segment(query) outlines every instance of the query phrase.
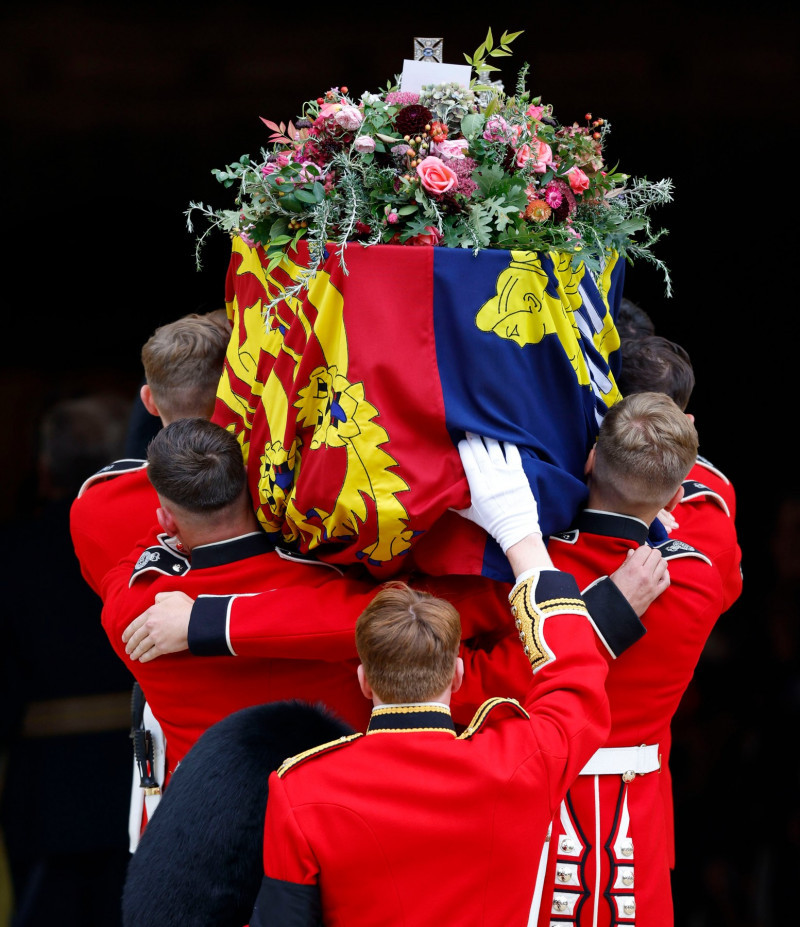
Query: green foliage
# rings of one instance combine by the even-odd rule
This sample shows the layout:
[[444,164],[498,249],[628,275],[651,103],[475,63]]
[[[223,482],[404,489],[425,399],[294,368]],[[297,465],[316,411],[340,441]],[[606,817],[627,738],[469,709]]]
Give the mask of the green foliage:
[[[301,241],[307,242],[312,258],[308,276],[313,276],[329,242],[427,244],[476,250],[493,248],[563,252],[596,272],[614,250],[627,260],[646,260],[662,271],[669,294],[669,272],[651,249],[665,232],[651,228],[650,212],[672,200],[672,181],[635,179],[604,163],[603,150],[611,125],[587,115],[585,123],[559,124],[551,106],[527,90],[528,64],[522,65],[513,97],[494,87],[486,94],[450,83],[426,86],[418,97],[398,92],[398,78],[379,93],[364,92],[357,101],[337,87],[303,105],[301,117],[287,124],[261,119],[270,132],[270,143],[256,160],[246,155],[212,173],[225,189],[235,190],[235,209],[218,209],[193,201],[186,212],[190,232],[193,214],[199,213],[209,225],[196,241],[198,267],[202,243],[214,228],[264,248],[272,268]],[[496,43],[491,30],[472,56],[464,56],[477,73],[497,70],[489,62],[510,55],[509,46],[520,32],[505,32]]]
[[510,43],[522,33],[521,31],[511,33],[504,32],[498,46],[494,46],[492,31],[490,27],[486,38],[471,56],[464,54],[465,59],[478,74],[482,72],[495,72],[500,69],[488,63],[489,57],[509,57],[512,53],[509,47]]

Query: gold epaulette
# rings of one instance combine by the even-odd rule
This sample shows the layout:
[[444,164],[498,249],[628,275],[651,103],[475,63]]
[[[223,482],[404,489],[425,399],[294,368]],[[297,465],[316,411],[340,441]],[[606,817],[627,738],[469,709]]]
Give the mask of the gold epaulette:
[[463,732],[459,735],[458,739],[468,739],[480,730],[486,721],[490,713],[499,706],[504,705],[508,705],[517,713],[527,718],[530,717],[528,713],[520,704],[517,699],[496,697],[487,700],[480,706],[470,723]]
[[[538,588],[540,574],[538,573],[515,585],[509,596],[511,609],[523,648],[534,673],[555,657],[545,643],[542,634],[542,626],[545,616],[561,614],[582,614],[589,618],[584,600],[578,596],[570,596],[547,594],[554,586],[550,580],[544,590]],[[542,595],[542,601],[535,600],[538,594]],[[560,584],[559,592],[563,591],[563,584]]]
[[515,586],[510,596],[511,610],[526,655],[534,672],[551,659],[551,655],[545,646],[541,635],[542,611],[533,598],[533,592],[537,576],[533,576]]
[[330,752],[354,740],[364,736],[362,733],[355,733],[350,735],[345,735],[337,739],[314,747],[288,758],[281,765],[277,771],[278,777],[283,777],[289,770],[310,759]]

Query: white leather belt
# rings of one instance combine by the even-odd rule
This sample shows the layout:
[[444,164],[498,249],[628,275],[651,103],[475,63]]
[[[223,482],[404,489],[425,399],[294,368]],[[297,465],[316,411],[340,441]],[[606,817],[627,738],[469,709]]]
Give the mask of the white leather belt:
[[608,748],[601,748],[595,753],[581,771],[580,775],[591,775],[622,774],[628,782],[635,775],[642,775],[660,769],[659,745],[643,745],[636,747]]

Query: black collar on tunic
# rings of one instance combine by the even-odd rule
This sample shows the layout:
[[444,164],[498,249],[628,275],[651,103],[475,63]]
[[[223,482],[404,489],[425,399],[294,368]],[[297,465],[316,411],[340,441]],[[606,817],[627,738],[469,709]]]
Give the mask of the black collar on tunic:
[[274,550],[276,542],[280,537],[279,533],[274,535],[274,540],[263,531],[259,530],[239,537],[194,547],[191,552],[191,569],[195,570],[226,565]]
[[578,516],[574,526],[579,531],[598,535],[618,538],[635,542],[640,546],[644,544],[648,537],[649,527],[638,518],[609,512],[589,509],[581,511]]
[[378,733],[434,731],[447,732],[456,737],[455,727],[448,707],[444,704],[438,705],[427,704],[415,705],[395,705],[390,704],[374,707],[367,731],[368,735]]

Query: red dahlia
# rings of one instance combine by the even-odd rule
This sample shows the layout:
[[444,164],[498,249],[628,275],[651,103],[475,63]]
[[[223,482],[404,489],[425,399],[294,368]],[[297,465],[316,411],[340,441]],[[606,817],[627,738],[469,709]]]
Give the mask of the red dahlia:
[[420,104],[412,104],[402,108],[395,116],[394,125],[398,132],[402,135],[415,135],[424,131],[426,125],[430,123],[432,119],[432,112],[426,107]]

